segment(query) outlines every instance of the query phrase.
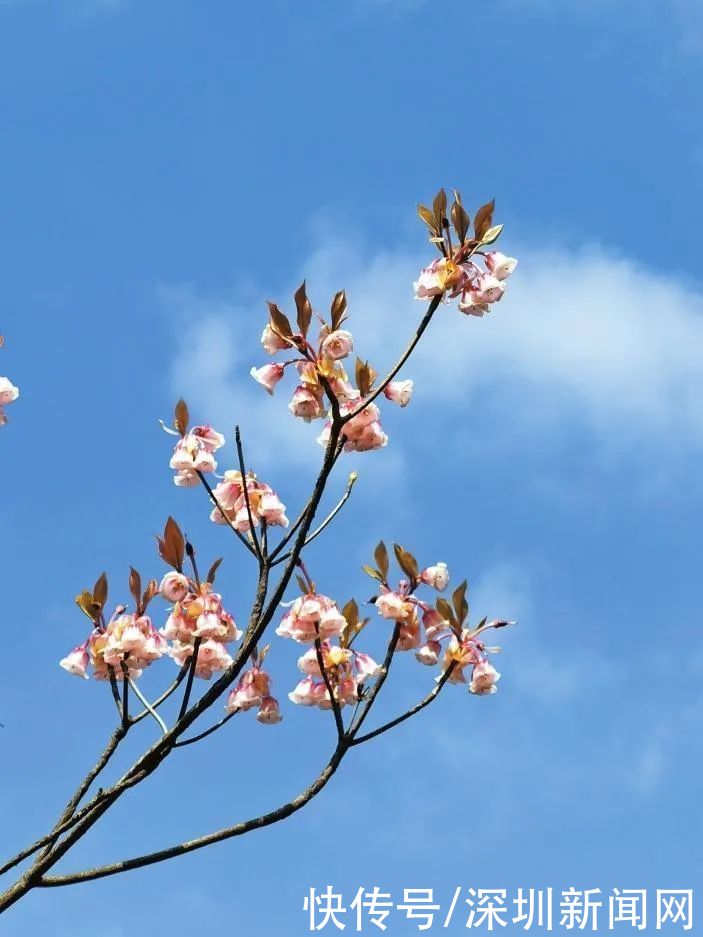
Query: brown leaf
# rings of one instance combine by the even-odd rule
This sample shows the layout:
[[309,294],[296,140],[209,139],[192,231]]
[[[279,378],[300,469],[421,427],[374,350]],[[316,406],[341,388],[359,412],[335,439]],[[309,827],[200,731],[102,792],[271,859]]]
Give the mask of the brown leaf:
[[189,424],[189,413],[187,405],[181,397],[175,407],[174,426],[183,437],[187,432]]
[[309,328],[312,317],[312,308],[306,293],[306,281],[303,282],[294,295],[297,313],[297,321],[299,329],[303,336],[306,336]]
[[139,606],[141,598],[141,577],[137,570],[130,566],[129,587],[131,594],[133,597],[136,605]]
[[92,592],[85,590],[75,597],[75,601],[77,605],[90,620],[94,622],[101,609],[94,601]]
[[438,598],[436,604],[436,608],[440,615],[447,621],[454,632],[458,633],[460,629],[450,604],[445,598]]
[[451,220],[457,234],[459,240],[463,245],[470,226],[470,218],[463,206],[460,195],[456,190],[454,193],[455,198],[451,210]]
[[142,610],[145,610],[148,605],[158,592],[158,584],[156,579],[150,579],[144,592],[142,597],[141,606]]
[[346,294],[343,289],[335,294],[331,306],[331,322],[333,331],[339,329],[344,319],[347,306]]
[[299,587],[301,591],[301,593],[306,594],[308,593],[308,586],[304,579],[300,575],[296,574],[296,580]]
[[419,569],[417,561],[413,555],[398,544],[394,544],[394,550],[397,562],[402,570],[410,580],[417,580],[419,576]]
[[446,216],[447,202],[447,198],[445,190],[441,188],[433,200],[433,211],[437,233],[441,235]]
[[417,209],[421,220],[426,224],[432,236],[438,236],[439,232],[436,225],[434,213],[430,209],[425,206],[420,204]]
[[207,573],[206,580],[208,583],[212,584],[214,583],[217,571],[220,565],[223,560],[223,556],[214,561]]
[[350,626],[353,628],[357,627],[359,621],[358,606],[355,600],[351,598],[345,605],[342,610],[342,615]]
[[389,569],[389,558],[387,549],[384,542],[380,541],[374,552],[374,557],[379,570],[383,576],[385,581],[387,580]]
[[452,600],[457,619],[460,625],[463,625],[467,617],[469,610],[468,603],[466,599],[467,583],[465,579],[454,591],[452,595]]
[[492,218],[495,205],[494,199],[480,207],[476,215],[474,222],[474,229],[476,238],[480,241],[485,233],[490,229],[492,222]]
[[103,572],[94,585],[92,594],[94,603],[98,605],[102,609],[106,604],[108,593],[108,580],[105,572]]
[[275,303],[267,302],[268,305],[272,328],[278,335],[284,339],[290,339],[292,335],[292,328],[288,319]]
[[179,526],[170,515],[165,525],[163,538],[159,538],[159,550],[160,554],[166,563],[178,571],[182,570],[184,555],[185,557],[185,540]]
[[367,392],[366,388],[368,380],[368,375],[367,364],[361,359],[357,357],[355,367],[355,378],[357,387],[361,395],[365,396]]

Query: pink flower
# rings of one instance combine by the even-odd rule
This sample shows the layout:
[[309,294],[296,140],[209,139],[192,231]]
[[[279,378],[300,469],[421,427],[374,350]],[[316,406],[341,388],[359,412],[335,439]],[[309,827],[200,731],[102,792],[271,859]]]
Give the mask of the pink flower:
[[181,573],[173,571],[166,574],[163,578],[159,587],[159,591],[163,598],[171,602],[176,602],[181,600],[185,597],[189,590],[189,583],[187,577]]
[[19,390],[7,377],[0,377],[0,406],[4,406],[16,400],[19,395]]
[[322,342],[320,350],[322,357],[329,358],[335,360],[343,359],[349,355],[353,349],[353,339],[350,332],[343,330],[337,330],[330,333]]
[[488,273],[481,273],[475,282],[475,287],[472,291],[476,302],[490,304],[499,301],[502,297],[505,291],[505,287],[501,281],[494,276]]
[[401,620],[407,617],[412,611],[412,606],[398,593],[387,589],[381,585],[381,594],[375,599],[375,605],[378,612],[384,619]]
[[436,609],[431,608],[427,608],[422,615],[422,623],[425,629],[426,635],[428,642],[433,640],[446,631],[449,626],[448,623]]
[[249,374],[272,395],[276,385],[284,375],[284,367],[278,363],[271,363],[258,368],[252,367]]
[[323,595],[311,593],[297,598],[284,616],[275,632],[281,637],[290,638],[299,643],[307,643],[315,641],[318,637],[323,638],[328,638],[340,635],[347,623],[333,600]]
[[[224,442],[223,437],[206,428],[195,428],[207,430],[223,441],[218,444],[216,439],[200,435],[193,430],[180,439],[176,445],[169,466],[178,473],[177,478],[189,478],[197,471],[207,473],[215,471],[217,464],[212,453]],[[176,484],[182,483],[176,480]]]
[[261,338],[261,343],[267,353],[272,355],[279,351],[290,349],[290,344],[279,336],[273,329],[268,322],[263,331]]
[[439,641],[431,640],[417,650],[415,654],[416,659],[421,663],[428,666],[433,666],[437,664],[439,659],[439,654],[442,650]]
[[90,661],[85,643],[73,649],[66,657],[64,657],[58,664],[68,672],[72,674],[88,680],[87,668]]
[[447,586],[449,582],[449,571],[446,563],[440,562],[432,566],[427,568],[422,571],[420,575],[421,581],[439,591],[443,591]]
[[225,437],[208,425],[194,426],[189,432],[194,436],[206,450],[213,453],[225,444]]
[[476,665],[485,659],[478,641],[465,629],[460,639],[453,635],[446,649],[442,664],[443,672],[453,665],[449,679],[450,683],[466,683],[464,668]]
[[404,651],[415,650],[421,646],[420,627],[416,615],[401,623],[398,641],[395,648],[399,651]]
[[357,680],[360,683],[369,678],[377,677],[382,673],[382,667],[376,661],[367,654],[362,652],[353,651],[354,663]]
[[270,688],[270,678],[267,673],[254,667],[243,673],[235,688],[229,692],[225,708],[228,713],[238,710],[245,711],[262,705],[263,700],[269,696]]
[[258,513],[260,518],[264,520],[270,525],[277,525],[286,528],[289,523],[288,519],[285,514],[285,506],[274,492],[270,490],[262,495],[258,505]]
[[322,391],[305,384],[297,385],[293,397],[289,405],[290,412],[295,416],[302,419],[307,422],[324,416],[324,409],[322,401]]
[[[206,639],[200,644],[195,672],[196,677],[209,680],[215,672],[223,671],[233,662],[224,644],[212,639]],[[190,643],[174,642],[169,655],[181,666],[193,656],[194,645]]]
[[193,487],[199,484],[199,479],[196,473],[193,471],[181,470],[183,471],[178,471],[174,477],[174,485],[181,487]]
[[486,659],[474,665],[471,682],[469,688],[470,692],[477,695],[487,695],[495,693],[498,690],[496,684],[500,678],[500,675]]
[[443,257],[436,260],[422,270],[417,281],[413,285],[416,298],[422,300],[439,295],[455,286],[462,277],[462,269],[451,260]]
[[512,273],[519,262],[515,258],[509,257],[498,251],[486,253],[485,259],[486,268],[494,277],[500,281],[507,279]]
[[263,724],[276,724],[281,722],[282,716],[277,699],[267,695],[262,701],[256,719]]
[[233,511],[238,501],[244,490],[243,485],[242,476],[239,471],[229,470],[224,473],[224,480],[218,483],[214,489],[214,494],[218,503],[226,512]]
[[385,387],[384,392],[385,397],[391,401],[398,404],[402,407],[406,407],[412,397],[413,387],[413,380],[403,380],[401,381],[392,381]]
[[320,697],[315,684],[311,676],[307,676],[298,683],[294,689],[288,695],[290,700],[297,705],[310,706],[316,706]]

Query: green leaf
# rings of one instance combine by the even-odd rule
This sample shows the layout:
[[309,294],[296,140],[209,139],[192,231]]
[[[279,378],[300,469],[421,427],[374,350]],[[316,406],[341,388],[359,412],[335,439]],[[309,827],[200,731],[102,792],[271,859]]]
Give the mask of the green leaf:
[[489,245],[495,242],[500,235],[504,226],[502,223],[489,228],[481,238],[481,245]]

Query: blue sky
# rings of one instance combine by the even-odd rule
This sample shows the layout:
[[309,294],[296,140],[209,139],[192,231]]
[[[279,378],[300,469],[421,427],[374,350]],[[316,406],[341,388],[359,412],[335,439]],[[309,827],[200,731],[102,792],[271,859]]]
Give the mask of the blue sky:
[[[0,366],[23,390],[3,433],[5,652],[2,659],[0,813],[4,853],[44,831],[111,729],[114,709],[104,686],[69,679],[55,663],[83,634],[72,596],[107,568],[115,601],[129,563],[159,576],[152,535],[173,512],[209,557],[228,551],[219,582],[236,617],[245,618],[253,571],[221,529],[211,529],[201,493],[173,489],[167,440],[156,423],[183,392],[196,416],[228,431],[240,421],[255,469],[294,510],[320,456],[309,434],[249,380],[268,297],[285,302],[304,275],[320,308],[342,285],[348,289],[354,334],[379,367],[392,363],[420,315],[409,284],[429,251],[413,207],[443,184],[460,188],[471,207],[495,195],[507,250],[522,259],[508,295],[490,319],[477,321],[443,308],[407,374],[417,382],[410,408],[387,414],[388,450],[346,460],[329,494],[332,501],[352,468],[361,473],[354,500],[334,531],[309,554],[319,588],[341,599],[369,592],[359,568],[381,534],[470,579],[473,614],[515,617],[521,625],[502,637],[500,693],[478,700],[453,687],[422,717],[356,754],[313,805],[283,825],[144,872],[29,897],[2,922],[11,937],[123,937],[134,932],[203,933],[307,933],[301,900],[309,887],[333,884],[350,899],[358,886],[433,887],[444,904],[457,887],[696,888],[700,883],[699,790],[703,655],[699,582],[703,389],[703,308],[697,227],[703,134],[699,112],[703,17],[693,0],[497,0],[490,5],[361,0],[253,5],[177,0],[12,0],[0,4],[0,81],[4,134],[0,184],[4,347]],[[333,728],[322,714],[287,710],[283,725],[266,730],[249,718],[182,754],[125,802],[65,863],[66,870],[137,854],[267,810],[303,788],[328,757]],[[384,705],[390,715],[425,694],[431,673],[403,659]],[[293,649],[282,646],[271,663],[280,697],[295,678]],[[416,933],[397,916],[389,933]]]

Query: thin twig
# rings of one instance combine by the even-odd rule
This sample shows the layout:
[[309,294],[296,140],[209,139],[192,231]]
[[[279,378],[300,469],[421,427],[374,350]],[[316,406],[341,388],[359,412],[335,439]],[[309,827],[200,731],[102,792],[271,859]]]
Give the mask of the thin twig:
[[356,736],[351,742],[352,745],[357,745],[368,741],[397,726],[413,716],[429,705],[437,697],[448,680],[455,666],[455,662],[452,662],[439,679],[432,691],[425,696],[422,701],[400,716],[384,724],[378,728],[362,736]]
[[250,542],[238,531],[220,504],[204,474],[200,471],[197,471],[197,474],[209,495],[212,502],[220,513],[225,522],[235,534],[237,537],[252,555],[256,555],[254,548]]
[[195,673],[197,666],[197,659],[202,639],[198,636],[194,642],[185,690],[178,716],[177,723],[181,720],[187,710],[192,690]]
[[187,739],[178,741],[174,744],[173,748],[183,747],[201,740],[213,733],[227,723],[236,714],[240,711],[238,708],[230,712],[211,727],[195,736]]
[[[356,472],[352,472],[349,477],[346,489],[342,497],[322,523],[308,536],[304,542],[303,547],[307,546],[323,532],[342,508],[350,496],[354,485],[357,480],[358,476]],[[283,562],[290,557],[291,553],[288,552],[271,564],[274,566]]]
[[339,743],[343,740],[345,733],[345,729],[340,706],[339,701],[335,695],[329,675],[325,666],[318,625],[316,625],[317,638],[315,640],[315,646],[318,665],[328,694],[330,698],[331,705],[334,715],[338,735]]
[[127,678],[129,685],[146,710],[154,719],[158,724],[164,734],[168,734],[168,727],[152,705],[141,692],[136,683],[131,676]]
[[359,407],[342,417],[341,421],[343,425],[358,415],[380,395],[401,369],[411,355],[441,302],[444,293],[433,298],[416,331],[414,336],[396,364],[378,386],[363,402]]
[[245,466],[240,429],[238,425],[235,428],[235,440],[238,457],[240,472],[242,479],[243,491],[249,524],[249,533],[254,545],[255,551],[260,563],[263,564],[264,560],[260,544],[255,530],[246,477]]
[[[186,661],[180,670],[177,676],[170,686],[151,704],[151,709],[157,709],[173,694],[187,674],[190,666],[190,661]],[[150,710],[146,708],[131,719],[131,724],[134,725],[150,714]]]
[[351,726],[348,731],[348,736],[353,740],[367,717],[381,689],[387,678],[393,657],[400,635],[400,623],[396,622],[387,650],[380,674],[377,678],[363,707],[359,713],[356,723]]

